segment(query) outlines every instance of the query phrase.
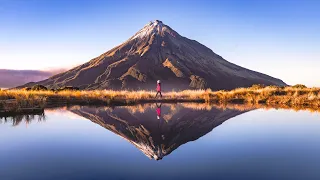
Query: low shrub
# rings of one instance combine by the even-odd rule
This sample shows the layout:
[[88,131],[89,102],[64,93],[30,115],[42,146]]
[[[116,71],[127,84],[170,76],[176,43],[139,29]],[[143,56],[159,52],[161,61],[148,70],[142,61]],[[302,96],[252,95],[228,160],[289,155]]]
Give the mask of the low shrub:
[[296,88],[306,88],[308,87],[302,84],[297,84],[291,87]]
[[58,91],[79,91],[80,89],[81,88],[70,86],[64,86],[66,87],[62,87],[58,89],[56,90]]
[[267,87],[263,84],[253,84],[251,87],[251,89],[261,89]]
[[31,88],[31,90],[36,91],[47,91],[48,90],[47,87],[46,87],[42,85],[37,85],[39,84],[35,85]]
[[32,89],[30,87],[26,87],[21,90],[29,91]]

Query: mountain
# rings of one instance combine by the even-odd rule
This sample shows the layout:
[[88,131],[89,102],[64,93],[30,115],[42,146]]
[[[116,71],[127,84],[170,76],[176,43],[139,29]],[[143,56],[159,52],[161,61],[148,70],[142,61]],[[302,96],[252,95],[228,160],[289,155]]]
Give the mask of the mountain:
[[231,109],[222,110],[211,107],[210,109],[198,109],[200,105],[198,104],[191,108],[182,104],[177,105],[171,104],[163,104],[161,107],[161,118],[157,120],[156,106],[147,105],[139,107],[116,107],[112,108],[108,107],[71,107],[69,110],[74,113],[87,119],[109,130],[123,138],[132,144],[145,154],[148,157],[152,159],[159,160],[168,155],[180,146],[191,141],[194,141],[208,133],[227,120],[231,118],[246,112],[248,111],[231,110]]
[[53,88],[65,86],[76,86],[82,89],[155,89],[156,80],[160,79],[164,90],[198,89],[209,88],[214,90],[225,89],[231,89],[239,87],[247,87],[256,84],[275,85],[282,86],[286,85],[283,81],[264,74],[247,69],[234,64],[227,61],[220,56],[216,54],[210,49],[196,41],[182,36],[165,24],[157,20],[147,24],[132,37],[122,44],[93,59],[86,63],[37,83]]
[[59,69],[53,70],[42,70],[44,71],[38,70],[20,70],[4,69],[0,69],[0,88],[12,88],[25,83],[43,80],[48,78],[58,73],[62,72],[63,71]]

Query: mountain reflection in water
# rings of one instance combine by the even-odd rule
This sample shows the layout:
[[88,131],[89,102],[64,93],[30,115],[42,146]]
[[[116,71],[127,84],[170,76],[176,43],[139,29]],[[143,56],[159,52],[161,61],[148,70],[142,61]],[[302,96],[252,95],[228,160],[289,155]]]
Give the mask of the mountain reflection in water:
[[[91,121],[120,136],[135,146],[151,159],[159,160],[176,149],[181,145],[190,141],[194,141],[208,133],[213,129],[229,119],[248,111],[244,111],[231,109],[219,109],[206,104],[187,103],[177,104],[161,104],[148,104],[132,106],[106,107],[99,107],[77,106],[69,107],[64,109]],[[12,117],[5,117],[0,115],[0,123],[12,123],[13,126],[17,126],[23,121],[28,125],[32,120],[45,121],[45,115],[19,115]],[[59,112],[58,108],[57,110],[46,110],[53,112]]]
[[111,108],[107,107],[73,107],[68,110],[87,119],[119,135],[134,145],[150,158],[158,160],[169,154],[181,145],[199,138],[229,119],[245,112],[246,111],[233,110],[229,109],[223,110],[217,109],[209,106],[205,107],[197,104],[161,104],[163,105],[155,104],[151,105],[147,105],[120,107]]
[[0,179],[30,180],[39,179],[77,179],[142,179],[200,179],[220,179],[224,180],[233,179],[312,179],[316,180],[320,179],[320,174],[318,170],[320,166],[320,113],[311,113],[307,111],[294,111],[271,109],[267,111],[263,109],[257,110],[253,107],[241,106],[229,107],[215,107],[205,104],[151,104],[122,107],[98,107],[76,106],[45,110],[45,116],[32,115],[1,118],[0,114],[0,127],[1,136],[0,141]]

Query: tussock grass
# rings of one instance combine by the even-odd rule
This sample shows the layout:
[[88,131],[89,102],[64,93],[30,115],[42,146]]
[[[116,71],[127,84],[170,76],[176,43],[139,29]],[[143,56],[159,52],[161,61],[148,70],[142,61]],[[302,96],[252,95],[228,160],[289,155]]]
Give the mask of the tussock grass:
[[289,106],[309,106],[320,107],[320,88],[308,88],[297,86],[299,87],[284,87],[268,86],[261,88],[240,88],[230,91],[223,91],[213,92],[218,95],[218,97],[214,96],[214,98],[209,101],[215,100],[220,103],[233,103],[240,102],[248,104],[281,104]]
[[249,88],[239,88],[229,91],[211,91],[210,89],[204,90],[188,90],[177,92],[173,91],[164,93],[161,99],[155,97],[156,92],[152,91],[121,91],[105,90],[83,91],[61,91],[57,92],[49,91],[10,90],[0,91],[0,110],[9,106],[8,101],[6,100],[13,99],[17,102],[11,106],[17,106],[12,109],[17,109],[27,107],[47,107],[51,105],[68,104],[78,104],[80,105],[85,104],[122,105],[139,103],[144,102],[155,102],[159,101],[166,102],[206,102],[218,104],[249,104],[253,105],[257,104],[278,105],[284,105],[290,107],[296,107],[300,106],[316,108],[320,108],[320,88],[308,88],[302,85],[289,87],[263,86],[255,85]]

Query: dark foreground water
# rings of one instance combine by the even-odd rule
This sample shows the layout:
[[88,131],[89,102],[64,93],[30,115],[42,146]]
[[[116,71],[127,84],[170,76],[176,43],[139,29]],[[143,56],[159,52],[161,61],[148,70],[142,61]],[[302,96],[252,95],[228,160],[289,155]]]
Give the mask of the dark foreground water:
[[161,108],[154,105],[109,108],[77,107],[46,111],[45,116],[2,118],[0,126],[0,180],[29,180],[55,179],[59,180],[80,179],[140,179],[181,179],[252,179],[256,180],[271,179],[320,179],[320,115],[315,113],[280,110],[254,110],[245,112],[231,109],[223,110],[191,104],[170,105],[162,104]]

